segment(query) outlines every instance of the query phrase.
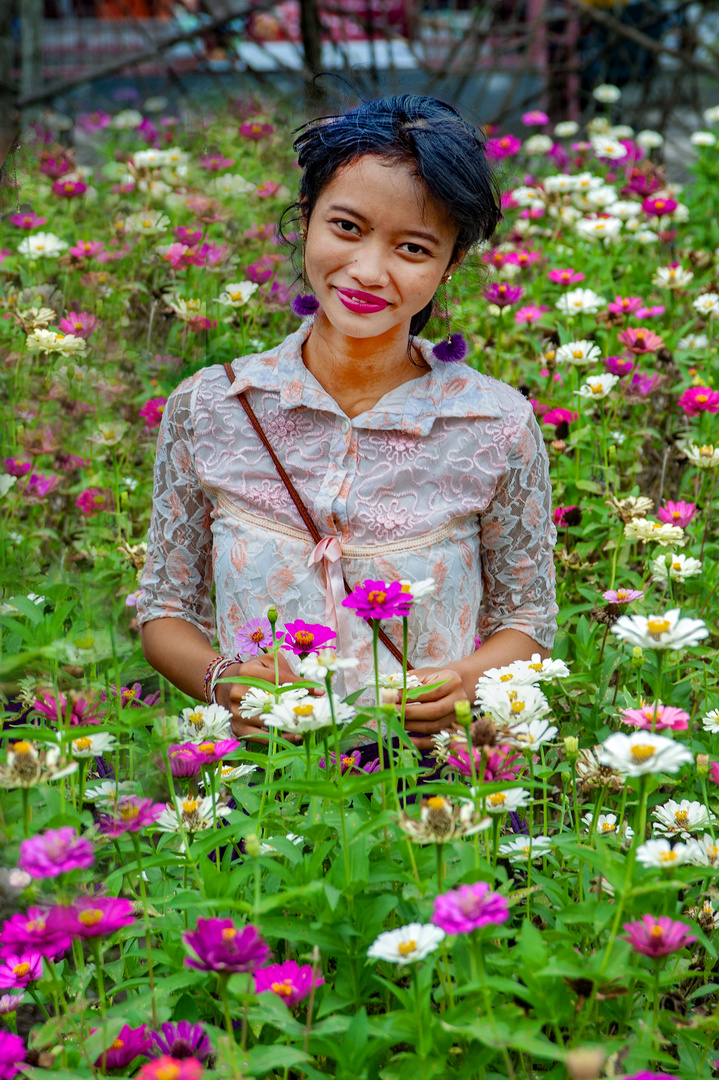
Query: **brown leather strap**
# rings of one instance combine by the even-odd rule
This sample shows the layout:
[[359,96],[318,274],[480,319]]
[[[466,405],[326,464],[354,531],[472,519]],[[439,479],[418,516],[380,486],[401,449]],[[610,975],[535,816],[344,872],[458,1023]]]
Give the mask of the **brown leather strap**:
[[[292,481],[274,451],[255,413],[246,397],[243,391],[236,395],[257,435],[269,453],[275,466],[276,470],[292,499],[309,533],[316,544],[323,539],[308,509],[296,489]],[[403,659],[402,653],[380,626],[378,633],[379,638],[398,662],[402,665]],[[235,375],[231,364],[228,362],[223,365],[231,385],[235,380]],[[343,572],[343,582],[348,595],[352,590]],[[412,670],[412,666],[408,663],[408,670]]]

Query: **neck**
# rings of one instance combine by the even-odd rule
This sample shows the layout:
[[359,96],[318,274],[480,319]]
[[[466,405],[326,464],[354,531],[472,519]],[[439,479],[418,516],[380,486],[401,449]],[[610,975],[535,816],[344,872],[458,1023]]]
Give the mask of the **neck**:
[[350,418],[370,409],[387,393],[406,382],[420,377],[431,370],[417,349],[408,350],[409,326],[396,327],[385,334],[369,338],[348,337],[335,329],[321,310],[315,318],[311,333],[303,348],[304,365]]

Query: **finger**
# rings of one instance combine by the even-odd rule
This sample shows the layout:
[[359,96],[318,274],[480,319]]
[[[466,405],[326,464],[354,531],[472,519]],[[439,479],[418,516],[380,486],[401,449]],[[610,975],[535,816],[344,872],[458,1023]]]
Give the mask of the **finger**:
[[455,672],[450,672],[445,680],[442,672],[430,677],[427,682],[431,683],[440,682],[440,685],[430,690],[421,693],[420,697],[412,699],[414,701],[434,701],[455,694],[461,690],[461,680]]
[[448,722],[454,723],[456,719],[454,708],[457,698],[448,700],[444,699],[434,702],[429,702],[418,705],[412,710],[407,709],[405,712],[405,721],[419,721],[438,720],[445,717]]
[[444,730],[452,730],[447,717],[436,720],[430,720],[407,722],[405,726],[405,730],[410,733],[427,734],[435,734]]

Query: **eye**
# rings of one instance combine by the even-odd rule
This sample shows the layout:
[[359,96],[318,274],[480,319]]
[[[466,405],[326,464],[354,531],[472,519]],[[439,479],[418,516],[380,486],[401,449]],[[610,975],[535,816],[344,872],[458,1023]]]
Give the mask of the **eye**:
[[407,242],[401,246],[411,255],[430,255],[431,253],[425,248],[413,242]]
[[349,220],[343,219],[334,219],[331,224],[337,225],[340,229],[342,231],[349,234],[353,234],[352,230],[358,230],[354,235],[361,232],[360,227],[355,223]]

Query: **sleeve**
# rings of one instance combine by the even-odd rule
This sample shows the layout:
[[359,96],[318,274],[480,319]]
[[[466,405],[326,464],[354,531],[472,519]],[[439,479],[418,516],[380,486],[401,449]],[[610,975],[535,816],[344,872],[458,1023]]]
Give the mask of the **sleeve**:
[[557,612],[553,550],[556,540],[556,530],[553,522],[548,458],[541,432],[531,411],[522,419],[519,432],[508,452],[506,469],[487,508],[480,518],[480,541],[483,600],[478,622],[478,634],[484,641],[500,629],[516,629],[531,637],[542,647],[551,649],[556,631]]
[[158,437],[151,520],[148,538],[148,555],[141,579],[137,608],[140,625],[154,619],[171,617],[182,618],[198,627],[211,642],[215,636],[215,615],[210,595],[212,583],[212,536],[210,527],[212,506],[201,485],[196,471],[192,438],[191,389],[184,383],[170,396],[164,411]]

